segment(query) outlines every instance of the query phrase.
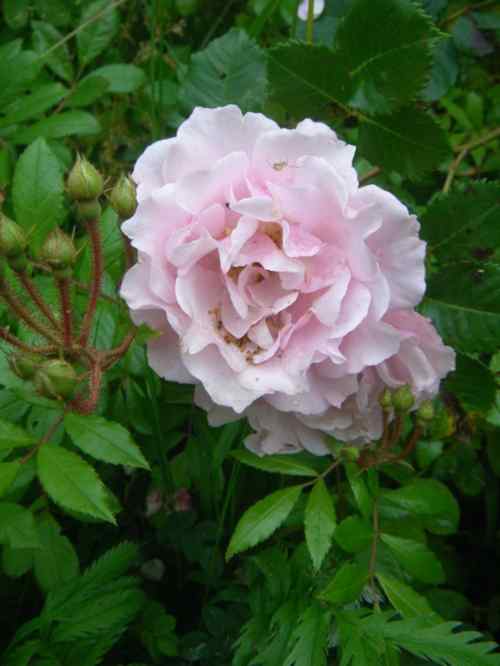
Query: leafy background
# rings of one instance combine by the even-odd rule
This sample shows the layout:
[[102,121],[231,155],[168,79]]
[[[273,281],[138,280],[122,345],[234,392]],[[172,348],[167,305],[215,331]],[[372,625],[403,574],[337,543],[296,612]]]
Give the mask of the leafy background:
[[[329,123],[343,139],[357,145],[356,166],[364,183],[376,183],[393,192],[419,215],[428,248],[428,290],[422,308],[457,352],[457,370],[446,382],[433,421],[408,464],[386,465],[362,475],[344,452],[336,469],[327,475],[331,461],[305,456],[258,459],[241,448],[247,425],[241,422],[213,430],[192,403],[191,388],[163,383],[148,369],[140,336],[120,363],[109,372],[96,415],[68,415],[35,457],[30,451],[61,415],[61,404],[38,396],[9,370],[5,346],[0,357],[0,504],[2,664],[13,666],[121,664],[232,664],[236,666],[413,665],[426,663],[477,666],[500,663],[487,640],[500,637],[500,588],[498,578],[500,471],[500,353],[500,185],[499,11],[497,3],[436,0],[327,0],[325,12],[309,28],[297,18],[297,0],[3,0],[0,34],[0,185],[5,211],[32,234],[35,248],[58,225],[70,231],[73,221],[63,181],[78,152],[86,154],[109,179],[128,171],[148,142],[172,134],[196,105],[238,104],[243,110],[263,111],[287,127],[307,116]],[[102,220],[106,276],[91,339],[102,348],[111,348],[128,325],[127,314],[115,295],[125,265],[116,214],[107,207]],[[85,237],[79,237],[75,308],[83,311],[91,258]],[[150,493],[163,505],[155,515],[146,515]],[[179,511],[179,492],[189,491],[191,510]],[[37,276],[39,290],[53,300],[47,279]],[[2,324],[19,325],[2,305]],[[32,335],[17,326],[22,340]]]

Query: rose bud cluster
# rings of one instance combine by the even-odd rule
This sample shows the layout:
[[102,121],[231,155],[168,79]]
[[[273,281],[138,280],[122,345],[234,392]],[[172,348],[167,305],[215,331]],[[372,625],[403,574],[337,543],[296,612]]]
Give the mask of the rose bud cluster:
[[339,140],[329,126],[305,119],[294,129],[283,129],[267,117],[229,106],[215,109],[197,108],[179,128],[176,137],[151,144],[139,159],[131,176],[137,185],[138,208],[122,228],[138,252],[138,261],[126,274],[120,291],[136,324],[144,322],[161,334],[149,342],[149,363],[159,375],[171,381],[196,384],[195,401],[208,411],[211,424],[217,425],[246,416],[255,432],[246,444],[259,454],[308,450],[318,454],[328,453],[324,435],[357,445],[382,437],[384,389],[397,393],[398,408],[414,410],[437,394],[441,379],[454,368],[454,351],[443,344],[430,321],[414,311],[425,291],[425,244],[419,237],[419,222],[396,197],[375,185],[361,186],[352,164],[355,148]]

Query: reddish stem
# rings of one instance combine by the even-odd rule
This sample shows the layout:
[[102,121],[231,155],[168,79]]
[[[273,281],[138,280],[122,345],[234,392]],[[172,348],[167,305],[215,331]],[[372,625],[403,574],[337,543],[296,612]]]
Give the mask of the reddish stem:
[[390,440],[389,445],[391,447],[397,443],[400,438],[402,430],[403,422],[403,417],[400,415],[396,415]]
[[423,430],[422,426],[416,425],[403,450],[401,453],[394,457],[393,461],[397,461],[405,459],[411,454],[422,434]]
[[72,344],[72,310],[71,303],[70,280],[69,278],[64,278],[60,279],[57,279],[57,284],[59,291],[61,313],[63,326],[64,344],[66,348],[70,348]]
[[90,414],[95,410],[100,394],[102,375],[102,370],[100,364],[97,362],[93,362],[90,371],[90,384],[89,397],[85,399],[80,396],[70,403],[70,407],[75,411],[82,414]]
[[389,413],[384,408],[383,413],[383,429],[381,449],[387,449],[389,445],[390,441],[389,432]]
[[104,353],[104,368],[107,368],[114,363],[118,361],[121,357],[125,355],[134,339],[135,335],[135,331],[130,331],[126,336],[120,344],[116,347]]
[[54,353],[58,348],[54,346],[38,347],[31,346],[23,342],[4,328],[0,328],[0,338],[12,346],[17,348],[24,352],[42,354]]
[[124,248],[125,254],[125,260],[126,270],[132,267],[136,260],[135,253],[134,249],[130,243],[130,240],[126,236],[122,234]]
[[61,342],[56,334],[50,329],[36,320],[26,308],[21,304],[4,281],[0,289],[0,293],[14,314],[15,314],[28,326],[58,346]]
[[36,286],[27,274],[23,273],[17,275],[25,289],[31,297],[33,301],[40,311],[53,326],[57,329],[59,329],[59,323],[52,313],[49,307],[38,290]]
[[94,220],[86,224],[91,242],[92,260],[93,271],[92,272],[92,283],[90,289],[90,296],[84,317],[80,334],[79,342],[83,345],[87,343],[100,292],[103,272],[103,262],[101,240],[98,220]]

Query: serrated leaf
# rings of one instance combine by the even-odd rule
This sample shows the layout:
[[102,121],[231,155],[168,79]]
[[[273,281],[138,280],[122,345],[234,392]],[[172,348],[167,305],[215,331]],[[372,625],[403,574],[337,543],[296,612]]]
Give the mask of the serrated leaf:
[[64,216],[63,205],[63,199],[64,185],[59,162],[43,138],[37,138],[22,154],[17,163],[14,175],[12,196],[16,220],[30,235],[30,239],[32,246],[35,250],[40,247],[47,234],[61,222]]
[[297,501],[302,491],[302,486],[293,486],[275,492],[259,501],[244,513],[237,524],[226,553],[226,560],[230,559],[236,554],[254,546],[268,538],[287,518]]
[[340,566],[335,573],[333,578],[319,595],[321,599],[337,605],[342,605],[356,601],[360,596],[368,580],[368,567],[360,564],[346,562]]
[[0,418],[0,450],[8,450],[14,448],[27,447],[32,445],[37,441],[29,434],[22,428],[7,421]]
[[272,100],[285,108],[296,118],[323,114],[326,108],[334,104],[344,105],[348,102],[352,89],[352,83],[345,68],[338,61],[334,52],[326,46],[314,45],[291,41],[272,48],[268,51],[269,62],[268,71]]
[[62,41],[64,37],[60,31],[52,25],[52,14],[49,23],[42,21],[32,21],[33,33],[33,42],[35,50],[40,56],[44,56],[40,61],[45,64],[59,77],[68,82],[73,80],[74,73],[69,51],[68,47],[66,43],[61,43],[55,50],[49,51],[52,47]]
[[131,467],[149,469],[149,464],[126,428],[117,423],[109,421],[99,416],[87,415],[81,415],[71,412],[66,414],[64,421],[66,429],[74,444],[87,454],[101,460],[115,464],[127,465]]
[[33,515],[29,510],[17,504],[9,502],[0,502],[0,543],[8,545],[13,548],[38,548],[40,544]]
[[402,566],[415,578],[422,582],[430,584],[437,584],[441,583],[445,580],[445,576],[443,568],[440,562],[434,553],[425,544],[409,539],[402,538],[382,533],[380,539],[388,546]]
[[403,617],[421,617],[428,616],[430,620],[435,621],[440,619],[430,606],[426,598],[419,594],[405,583],[385,573],[377,572],[377,577],[384,591],[392,605]]
[[5,103],[10,103],[16,95],[25,91],[32,83],[39,73],[41,65],[34,51],[20,50],[20,40],[15,40],[15,42],[9,42],[0,49],[0,80],[2,85],[0,89],[0,109]]
[[306,542],[316,571],[320,568],[323,561],[332,544],[333,535],[336,527],[336,515],[334,505],[330,494],[323,479],[319,479],[314,485],[307,502],[304,517],[304,521]]
[[448,344],[466,353],[479,352],[494,352],[498,347],[498,332],[500,328],[500,265],[483,263],[478,265],[468,264],[450,264],[429,279],[425,298],[420,307],[421,312],[431,318],[441,335]]
[[102,586],[107,584],[125,574],[138,557],[138,548],[134,543],[128,542],[124,542],[108,550],[85,571],[82,577],[82,584],[85,586]]
[[371,543],[373,539],[373,530],[370,523],[358,516],[349,516],[340,523],[337,527],[334,534],[335,541],[347,552],[356,553],[366,549]]
[[[80,66],[84,68],[101,53],[102,53],[111,42],[115,36],[119,28],[120,19],[117,9],[107,0],[97,0],[89,4],[85,4],[80,18],[79,25],[89,24],[78,32],[77,37],[77,47]],[[92,20],[95,16],[97,20]]]
[[303,463],[296,461],[293,457],[286,455],[271,455],[260,457],[245,449],[231,452],[231,456],[240,462],[254,468],[272,473],[278,473],[295,476],[316,477],[317,473],[313,468]]
[[425,528],[435,534],[442,535],[453,534],[457,529],[459,521],[459,506],[453,495],[444,484],[432,479],[418,479],[396,490],[387,490],[382,493],[379,502],[379,509],[382,516],[388,519],[404,520],[413,517],[421,520]]
[[30,0],[4,0],[2,9],[4,18],[8,26],[13,30],[18,30],[24,27],[28,21]]
[[83,136],[95,134],[100,132],[101,127],[94,115],[84,111],[77,110],[75,111],[64,111],[59,114],[50,116],[39,121],[33,125],[15,132],[12,136],[12,142],[19,144],[26,144],[40,137],[47,139],[56,139],[77,134]]
[[72,91],[66,102],[66,107],[72,108],[88,106],[101,97],[108,89],[109,85],[106,79],[92,74],[79,81],[75,88]]
[[39,87],[33,92],[11,103],[3,109],[4,117],[0,118],[0,127],[5,127],[28,120],[41,114],[59,102],[68,92],[64,86],[58,83],[51,83]]
[[38,639],[34,639],[20,645],[15,646],[2,656],[2,660],[3,666],[29,666],[33,663],[32,659],[36,654],[41,646],[41,643]]
[[449,154],[449,148],[446,136],[443,131],[426,112],[416,108],[406,107],[390,115],[366,118],[360,128],[358,144],[360,151],[364,157],[388,171],[396,171],[416,180],[424,174],[438,167],[440,163]]
[[431,48],[437,33],[430,18],[426,16],[416,4],[407,0],[355,0],[341,23],[335,37],[336,57],[348,71],[353,88],[349,102],[352,106],[372,114],[389,112],[415,98],[425,83],[431,61]]
[[284,666],[326,666],[326,661],[328,646],[328,640],[330,631],[331,613],[326,609],[317,603],[313,603],[300,617],[297,625],[292,634],[290,641],[293,647],[289,655],[284,663]]
[[21,467],[20,461],[16,461],[12,462],[0,462],[0,497],[2,497],[8,493],[10,488],[11,487],[19,472]]
[[131,93],[137,90],[145,83],[146,77],[144,71],[140,68],[131,64],[113,64],[106,65],[97,69],[92,72],[92,76],[104,78],[107,82],[109,92],[114,93]]
[[79,571],[79,563],[77,553],[68,538],[60,534],[60,529],[56,522],[49,515],[41,519],[38,525],[41,547],[34,552],[34,572],[37,581],[42,590],[46,593],[78,575]]
[[108,504],[108,498],[105,487],[93,468],[79,456],[60,447],[45,443],[39,450],[37,456],[37,463],[38,475],[43,487],[52,500],[63,507],[114,523],[116,522]]
[[236,104],[244,111],[260,109],[264,101],[266,89],[266,63],[265,54],[255,42],[242,30],[233,29],[221,37],[212,41],[206,49],[193,55],[178,96],[187,109],[191,109],[196,106],[215,107],[230,104]]
[[465,191],[457,191],[435,198],[421,219],[421,234],[428,244],[428,251],[441,261],[477,261],[486,260],[493,256],[500,246],[500,226],[497,222],[500,211],[500,182],[478,183],[471,182]]

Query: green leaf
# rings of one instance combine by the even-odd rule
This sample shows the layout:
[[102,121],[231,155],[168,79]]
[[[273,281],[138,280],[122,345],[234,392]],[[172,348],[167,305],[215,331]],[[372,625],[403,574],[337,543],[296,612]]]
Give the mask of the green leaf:
[[348,102],[353,86],[346,70],[341,67],[334,52],[326,46],[312,45],[292,41],[272,47],[268,52],[269,63],[268,72],[272,100],[285,108],[296,118],[320,115],[333,104],[343,106]]
[[354,563],[346,562],[339,567],[333,578],[319,596],[322,599],[336,605],[343,605],[358,600],[368,580],[368,571],[367,567]]
[[265,98],[266,86],[266,62],[264,53],[254,41],[250,39],[244,31],[233,29],[221,37],[212,41],[206,49],[193,55],[178,96],[189,110],[195,106],[216,107],[232,103],[237,105],[244,111],[260,109]]
[[78,575],[79,571],[78,557],[74,548],[68,538],[60,534],[60,528],[54,519],[47,515],[38,524],[41,547],[34,552],[34,571],[36,579],[42,591],[46,593]]
[[396,171],[416,180],[424,174],[438,167],[440,162],[444,160],[449,152],[446,136],[443,131],[425,111],[410,107],[406,107],[390,115],[365,118],[359,132],[359,150],[367,159],[388,171]]
[[[37,653],[41,647],[41,643],[39,639],[34,639],[20,645],[13,646],[6,654],[2,656],[3,666],[29,666],[34,663],[32,659]],[[41,666],[45,666],[47,665],[42,662]]]
[[55,139],[77,134],[83,136],[99,133],[101,129],[100,125],[96,118],[88,112],[76,110],[77,111],[65,111],[41,120],[27,128],[22,129],[12,135],[12,139],[14,143],[21,144],[26,144],[40,137],[47,139]]
[[302,486],[293,486],[275,492],[259,501],[245,512],[237,524],[226,553],[226,560],[230,559],[236,554],[254,546],[268,538],[287,518],[297,501],[302,491]]
[[330,494],[322,478],[316,481],[310,494],[306,505],[304,519],[306,541],[315,569],[319,569],[332,544],[332,540],[336,525],[336,515],[334,505]]
[[4,545],[2,552],[2,565],[4,573],[8,576],[14,578],[21,577],[31,569],[33,565],[33,558],[35,550],[30,548],[22,549],[18,548],[14,549],[7,545]]
[[421,219],[422,227],[421,234],[428,244],[428,251],[442,262],[471,261],[487,260],[493,256],[500,246],[500,228],[497,222],[500,211],[500,183],[496,182],[471,182],[465,191],[457,191],[434,198],[432,202]]
[[0,108],[5,104],[10,103],[15,96],[24,92],[30,85],[38,75],[41,67],[40,63],[35,52],[24,50],[20,50],[20,40],[15,40],[14,42],[10,42],[0,48],[0,79],[1,83],[0,94]]
[[13,462],[0,462],[0,498],[7,494],[10,488],[17,476],[21,468],[21,464],[18,460]]
[[64,216],[63,203],[64,185],[59,162],[43,138],[39,138],[30,145],[22,154],[17,163],[14,176],[12,194],[16,221],[29,233],[32,246],[35,250],[40,247],[47,234],[61,222]]
[[24,27],[28,21],[30,0],[3,0],[3,16],[8,26],[13,30],[18,30]]
[[81,415],[70,412],[65,415],[64,422],[66,429],[74,444],[86,453],[99,460],[115,464],[127,465],[136,468],[149,469],[149,465],[136,443],[132,439],[127,429],[117,423],[109,421],[99,416],[87,415]]
[[416,98],[426,81],[431,62],[431,47],[438,33],[429,17],[415,4],[406,0],[356,0],[341,23],[335,37],[336,57],[348,71],[353,87],[350,104],[371,114],[391,112],[396,107],[409,102]]
[[415,578],[422,582],[430,584],[437,584],[442,583],[445,579],[444,571],[440,562],[432,551],[422,543],[409,539],[402,538],[386,534],[381,534],[381,539],[390,549],[404,568]]
[[459,72],[458,60],[456,51],[450,38],[441,41],[435,48],[433,54],[433,63],[430,77],[421,96],[426,102],[432,102],[442,98],[455,83]]
[[350,516],[342,521],[335,530],[334,537],[335,541],[347,552],[356,553],[365,550],[371,543],[373,539],[373,530],[371,524],[359,516]]
[[132,93],[141,87],[146,82],[146,77],[143,70],[135,65],[127,64],[114,64],[110,65],[106,65],[97,69],[92,72],[92,76],[103,78],[108,82],[109,92],[114,93]]
[[361,472],[359,466],[354,463],[346,463],[345,468],[346,474],[357,505],[364,518],[369,520],[372,515],[373,509],[373,498],[367,486],[367,474]]
[[59,102],[68,92],[64,86],[58,83],[51,83],[39,87],[35,91],[16,100],[3,109],[4,117],[0,119],[0,127],[4,127],[25,121],[41,114]]
[[454,394],[460,401],[466,410],[471,411],[478,411],[484,413],[489,410],[495,401],[496,387],[496,383],[493,375],[487,366],[480,362],[461,353],[457,353],[456,358],[456,370],[446,380],[445,385],[445,390]]
[[26,447],[33,445],[36,441],[33,437],[28,434],[24,429],[0,418],[0,450],[8,450],[13,448]]
[[77,107],[84,107],[91,104],[101,97],[108,90],[109,84],[103,77],[94,76],[93,74],[79,81],[77,85],[71,93],[66,102],[66,107],[74,108]]
[[244,464],[257,469],[273,473],[278,473],[295,476],[316,477],[317,473],[313,468],[301,462],[296,461],[292,456],[286,455],[272,455],[260,457],[245,449],[231,452],[231,456]]
[[134,543],[128,542],[123,542],[108,550],[85,571],[82,578],[82,584],[86,586],[102,586],[107,584],[125,574],[132,565],[138,559],[138,548]]
[[498,331],[500,327],[500,265],[485,263],[478,266],[471,264],[451,264],[431,277],[428,282],[427,293],[420,309],[423,314],[431,318],[442,336],[448,344],[464,352],[494,352],[498,347]]
[[106,49],[112,41],[119,29],[120,19],[117,9],[107,0],[96,0],[89,4],[85,3],[79,23],[81,25],[88,23],[85,28],[78,31],[77,38],[77,46],[79,63],[82,68],[86,66]]
[[86,514],[115,524],[116,522],[108,504],[108,496],[105,487],[93,468],[85,461],[77,455],[60,447],[45,443],[38,451],[37,458],[38,476],[43,487],[52,500],[64,508]]
[[[44,56],[41,62],[46,64],[57,76],[68,82],[73,80],[74,74],[73,66],[67,44],[65,43],[60,44],[55,50],[49,50],[64,39],[60,31],[52,25],[52,16],[50,16],[51,23],[40,21],[32,21],[33,33],[33,42],[35,51],[41,56]],[[43,54],[50,51],[47,55]]]
[[291,636],[290,643],[293,647],[283,666],[326,666],[327,653],[328,649],[331,619],[331,613],[318,603],[313,603],[299,618],[296,626]]
[[377,572],[377,578],[381,585],[384,592],[395,609],[404,617],[423,617],[427,615],[434,622],[440,618],[437,615],[430,606],[426,598],[419,594],[405,583],[385,573]]
[[143,611],[139,630],[141,639],[155,663],[161,662],[162,656],[171,657],[178,655],[178,639],[175,633],[175,629],[176,619],[171,615],[167,614],[164,608],[159,602],[149,600]]
[[15,549],[34,548],[38,548],[40,544],[33,515],[30,511],[20,505],[8,502],[0,502],[0,543],[6,544]]
[[420,519],[427,530],[435,534],[442,535],[452,534],[457,530],[459,521],[459,507],[455,498],[445,485],[433,479],[417,479],[411,483],[398,489],[383,491],[379,503],[379,509],[382,516],[388,519],[397,519],[404,520],[411,517]]

